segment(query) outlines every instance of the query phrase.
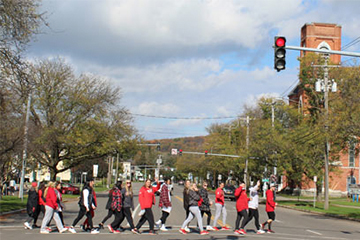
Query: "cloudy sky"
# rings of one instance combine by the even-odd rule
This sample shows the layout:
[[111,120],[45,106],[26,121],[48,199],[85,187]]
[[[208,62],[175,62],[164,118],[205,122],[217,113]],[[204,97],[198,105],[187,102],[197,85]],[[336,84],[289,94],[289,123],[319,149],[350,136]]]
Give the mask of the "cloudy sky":
[[[134,122],[140,133],[147,139],[154,139],[206,135],[206,127],[213,123],[230,121],[231,117],[242,116],[244,104],[253,104],[260,96],[267,95],[285,98],[297,81],[299,51],[288,51],[286,70],[278,73],[273,68],[273,41],[275,35],[287,36],[287,45],[300,46],[300,29],[306,23],[316,22],[335,23],[342,26],[342,46],[360,37],[359,13],[360,1],[352,0],[200,0],[43,0],[42,11],[46,11],[50,29],[43,27],[43,32],[31,46],[28,52],[30,58],[48,58],[60,56],[73,66],[78,73],[87,72],[106,77],[113,84],[121,87],[123,96],[120,104],[128,108],[134,115]],[[345,50],[360,52],[360,42]],[[343,56],[342,61],[351,59]]]

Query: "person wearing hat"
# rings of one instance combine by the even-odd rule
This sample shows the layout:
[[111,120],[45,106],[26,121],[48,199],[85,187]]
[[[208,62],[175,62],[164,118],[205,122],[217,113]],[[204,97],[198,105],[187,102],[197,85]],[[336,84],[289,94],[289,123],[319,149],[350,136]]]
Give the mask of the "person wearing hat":
[[29,216],[26,222],[24,223],[25,229],[32,229],[32,226],[29,224],[33,221],[34,221],[33,224],[36,225],[36,223],[38,216],[38,207],[39,209],[38,200],[37,183],[35,180],[33,183],[32,181],[31,187],[28,192],[27,208],[27,212]]
[[90,209],[96,209],[96,206],[93,194],[93,191],[94,181],[91,177],[89,180],[88,178],[81,192],[79,203],[80,209],[77,217],[73,222],[73,223],[69,229],[70,233],[76,233],[75,229],[74,228],[78,222],[82,219],[85,214],[86,216],[91,229],[91,234],[98,234],[99,230],[93,227],[92,217]]
[[270,190],[269,188],[266,192],[266,211],[268,216],[268,220],[262,224],[262,228],[261,228],[263,231],[267,223],[268,224],[268,228],[267,232],[269,233],[273,233],[275,232],[271,229],[271,225],[272,223],[275,219],[275,208],[277,205],[274,200],[274,193],[276,188],[276,184],[275,183],[271,183],[273,184],[270,184]]

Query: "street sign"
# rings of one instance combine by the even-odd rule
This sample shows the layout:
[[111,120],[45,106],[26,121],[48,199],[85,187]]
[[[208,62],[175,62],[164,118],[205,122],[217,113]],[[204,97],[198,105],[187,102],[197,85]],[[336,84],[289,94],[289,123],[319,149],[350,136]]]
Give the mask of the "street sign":
[[269,182],[269,178],[265,178],[261,180],[263,181],[261,182]]
[[98,174],[98,165],[93,165],[93,177],[96,178]]
[[176,149],[172,149],[171,151],[171,155],[177,155],[178,150]]

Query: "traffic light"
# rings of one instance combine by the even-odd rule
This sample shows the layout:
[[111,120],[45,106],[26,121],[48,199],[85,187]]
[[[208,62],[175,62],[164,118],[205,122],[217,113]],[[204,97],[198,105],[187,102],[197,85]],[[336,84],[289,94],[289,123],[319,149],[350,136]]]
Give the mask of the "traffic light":
[[179,156],[183,156],[182,155],[183,150],[181,148],[179,151]]
[[209,151],[205,150],[205,158],[207,156],[208,152]]
[[286,48],[285,50],[286,44],[286,38],[282,36],[275,36],[274,41],[274,67],[278,72],[285,69],[286,61],[285,56],[286,58]]
[[157,147],[157,151],[160,151],[160,143],[158,143]]

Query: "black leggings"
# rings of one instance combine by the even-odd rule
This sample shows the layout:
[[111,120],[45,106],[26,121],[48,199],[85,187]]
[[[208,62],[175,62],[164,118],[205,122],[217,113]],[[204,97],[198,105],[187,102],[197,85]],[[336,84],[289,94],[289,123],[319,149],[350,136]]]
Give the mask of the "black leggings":
[[201,211],[201,216],[202,218],[205,212],[207,215],[207,225],[209,226],[210,225],[211,217],[212,216],[211,211]]
[[247,222],[248,216],[247,211],[245,210],[241,210],[243,211],[237,212],[237,217],[235,225],[235,229],[238,230],[239,230],[239,228],[240,222],[242,217],[244,217],[244,218],[241,225],[240,229],[243,229],[245,226]]
[[261,229],[260,228],[259,220],[259,216],[258,209],[255,209],[249,208],[249,214],[247,222],[246,221],[245,225],[251,221],[254,216],[255,220],[255,225],[257,230]]
[[136,226],[137,229],[140,229],[141,227],[146,221],[147,220],[149,224],[150,228],[150,230],[154,230],[154,218],[153,213],[151,208],[147,208],[143,210],[145,210],[145,212],[140,219],[137,225]]
[[88,219],[88,223],[91,229],[93,228],[93,225],[91,213],[90,211],[86,211],[86,208],[84,206],[80,206],[80,210],[77,217],[74,221],[72,225],[74,228],[78,222],[82,219],[85,214],[87,218]]
[[111,218],[114,213],[115,212],[111,209],[108,209],[108,213],[106,217],[105,215],[105,217],[101,222],[101,224],[103,224],[110,218]]
[[122,207],[123,215],[122,213],[122,218],[120,222],[120,224],[122,223],[126,216],[126,218],[129,224],[131,229],[134,229],[135,227],[133,221],[132,215],[131,212],[130,207],[124,207],[123,209]]
[[111,227],[115,230],[119,227],[121,222],[124,217],[123,218],[123,214],[124,216],[123,211],[114,210],[113,212],[115,216],[115,218],[113,222],[111,223]]
[[163,225],[164,224],[166,223],[166,219],[167,219],[170,213],[165,211],[162,211],[162,215],[160,219]]

